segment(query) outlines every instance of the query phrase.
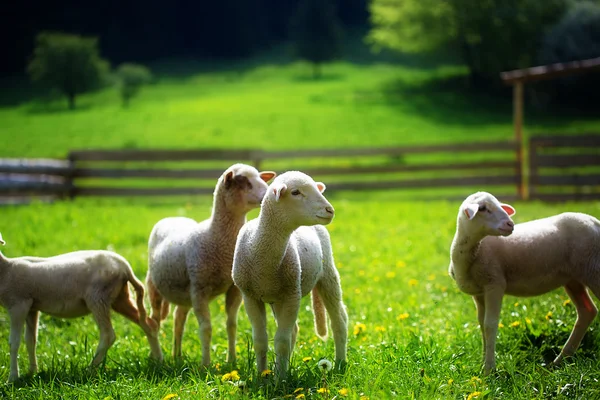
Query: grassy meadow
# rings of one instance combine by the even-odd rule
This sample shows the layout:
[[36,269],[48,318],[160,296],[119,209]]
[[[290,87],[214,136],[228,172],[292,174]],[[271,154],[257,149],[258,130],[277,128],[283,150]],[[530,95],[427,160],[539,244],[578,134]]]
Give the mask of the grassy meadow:
[[[600,398],[599,323],[594,322],[579,351],[561,368],[551,371],[542,365],[556,355],[568,337],[577,315],[563,290],[531,299],[504,298],[497,348],[498,372],[486,378],[481,375],[481,340],[474,306],[469,296],[459,292],[446,272],[459,202],[441,201],[407,201],[400,192],[340,193],[327,196],[336,209],[336,218],[329,227],[350,320],[347,370],[341,374],[319,372],[316,364],[321,358],[334,359],[333,341],[321,342],[314,333],[309,298],[303,300],[300,312],[300,330],[289,379],[276,385],[273,378],[258,379],[255,370],[250,326],[242,305],[238,323],[238,366],[227,365],[224,299],[219,298],[211,304],[213,326],[212,365],[207,371],[199,367],[200,351],[196,320],[190,313],[183,342],[184,359],[171,358],[172,318],[167,318],[160,335],[166,363],[157,366],[149,358],[149,349],[142,331],[119,316],[113,316],[117,339],[101,369],[89,372],[87,367],[97,344],[97,329],[91,317],[65,321],[41,315],[38,345],[39,373],[10,385],[0,383],[0,397],[19,399],[196,399],[200,398],[425,399],[492,399]],[[507,139],[512,136],[511,101],[457,90],[453,83],[464,78],[465,69],[450,64],[421,68],[383,63],[339,63],[326,68],[323,80],[311,81],[308,65],[296,63],[249,66],[217,72],[192,68],[177,74],[162,74],[126,109],[121,108],[116,90],[108,89],[80,97],[77,110],[68,113],[64,99],[3,101],[0,116],[1,157],[64,157],[69,150],[79,148],[202,148],[211,147],[280,149],[377,146]],[[8,256],[30,255],[47,256],[80,249],[111,249],[128,258],[140,280],[146,276],[147,238],[154,223],[163,217],[181,215],[201,220],[210,216],[210,197],[91,199],[2,207],[0,231],[8,244],[1,250]],[[525,132],[573,133],[599,131],[600,119],[571,114],[563,116],[528,109]],[[516,223],[569,210],[600,216],[600,202],[555,204],[516,202]],[[9,372],[8,317],[3,308],[0,312],[0,381],[6,381]],[[27,354],[23,342],[20,351],[21,373],[27,372]],[[271,339],[275,327],[270,317]]]

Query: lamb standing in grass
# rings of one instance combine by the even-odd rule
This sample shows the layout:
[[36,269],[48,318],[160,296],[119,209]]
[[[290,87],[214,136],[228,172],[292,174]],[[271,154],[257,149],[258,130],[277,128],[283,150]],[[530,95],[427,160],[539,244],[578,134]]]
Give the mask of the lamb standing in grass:
[[572,355],[578,347],[587,329],[596,315],[597,310],[586,288],[590,289],[596,297],[600,296],[600,220],[588,215],[579,213],[564,213],[559,215],[515,225],[510,217],[516,212],[512,206],[501,203],[489,193],[479,192],[468,197],[460,207],[457,220],[457,231],[451,246],[451,260],[449,271],[462,291],[473,296],[477,308],[478,318],[483,339],[484,361],[484,371],[487,375],[495,366],[495,345],[502,300],[505,294],[520,296],[534,296],[544,294],[563,285],[575,305],[578,316],[570,337],[552,365],[558,365],[564,357]]
[[346,360],[347,332],[347,314],[343,302],[339,275],[334,264],[329,235],[325,227],[334,218],[334,209],[321,193],[325,190],[325,185],[300,172],[292,171],[281,175],[271,184],[262,204],[258,218],[249,222],[240,231],[236,245],[232,275],[235,283],[241,290],[245,307],[251,323],[259,373],[267,369],[268,339],[266,321],[265,303],[270,304],[277,323],[277,330],[274,340],[276,359],[276,372],[280,378],[285,377],[298,332],[297,320],[301,298],[311,291],[316,333],[324,339],[328,336],[324,306],[330,317],[335,344],[336,358],[339,365]]
[[[158,328],[152,320],[146,317],[146,311],[144,307],[144,286],[135,276],[128,262],[115,252],[99,251],[79,251],[48,258],[34,257],[7,258],[0,252],[0,304],[7,309],[10,319],[10,368],[9,381],[15,381],[19,375],[17,358],[23,326],[26,325],[25,340],[29,357],[30,373],[37,373],[36,344],[39,312],[62,318],[75,318],[91,313],[99,327],[100,335],[99,344],[91,364],[94,368],[101,363],[115,340],[115,336],[110,317],[111,308],[140,326],[146,334],[150,344],[153,356],[158,359],[162,358],[158,341]],[[131,301],[127,282],[132,284],[136,292],[137,308]],[[0,244],[5,244],[0,235]]]
[[259,172],[253,167],[242,164],[235,164],[226,170],[218,180],[214,193],[214,201],[211,218],[199,223],[189,218],[177,217],[163,219],[154,226],[149,239],[149,267],[146,280],[152,307],[152,318],[159,324],[167,315],[170,302],[177,305],[174,315],[174,328],[173,357],[181,357],[181,344],[184,327],[189,310],[193,308],[199,324],[199,334],[202,345],[202,365],[210,365],[210,347],[212,332],[210,317],[209,302],[217,296],[226,293],[226,301],[228,345],[228,362],[235,364],[236,358],[236,343],[237,315],[241,301],[240,291],[233,285],[231,274],[232,262],[236,238],[239,230],[246,223],[246,214],[253,209],[258,208],[266,192],[267,182],[275,176],[274,172]]

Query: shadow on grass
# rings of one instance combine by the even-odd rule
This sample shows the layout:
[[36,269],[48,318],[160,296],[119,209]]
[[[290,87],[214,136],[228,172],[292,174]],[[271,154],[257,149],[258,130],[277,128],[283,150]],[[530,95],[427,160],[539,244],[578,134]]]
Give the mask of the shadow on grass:
[[[434,76],[420,80],[410,81],[403,79],[399,79],[386,83],[382,88],[369,91],[357,92],[355,96],[357,104],[383,104],[400,109],[404,112],[423,116],[436,122],[447,124],[469,126],[479,126],[510,123],[513,117],[512,87],[474,87],[470,85],[467,74],[458,72],[450,72],[445,76]],[[570,123],[570,118],[597,120],[597,113],[581,109],[564,107],[559,105],[547,105],[543,107],[536,107],[525,99],[525,124],[556,130]]]

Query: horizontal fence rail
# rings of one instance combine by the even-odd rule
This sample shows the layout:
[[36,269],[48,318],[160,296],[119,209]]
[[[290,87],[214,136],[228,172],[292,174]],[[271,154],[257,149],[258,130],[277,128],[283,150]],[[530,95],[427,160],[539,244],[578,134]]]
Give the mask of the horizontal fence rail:
[[576,136],[538,136],[530,138],[529,147],[529,180],[530,198],[548,201],[584,200],[593,200],[600,199],[600,134],[587,134]]
[[[10,194],[51,195],[58,197],[93,196],[159,196],[212,194],[216,180],[229,165],[238,162],[247,163],[264,170],[273,170],[280,173],[291,169],[303,171],[317,180],[326,180],[328,190],[373,190],[400,189],[417,193],[423,189],[448,189],[444,194],[433,193],[429,196],[439,198],[464,197],[464,191],[455,188],[484,189],[489,186],[499,187],[507,197],[516,197],[521,183],[521,163],[518,157],[520,144],[514,141],[496,141],[420,146],[373,148],[313,149],[267,151],[258,149],[140,150],[72,150],[66,160],[30,160],[0,159],[0,195],[6,196]],[[19,174],[30,178],[20,181],[14,178]]]

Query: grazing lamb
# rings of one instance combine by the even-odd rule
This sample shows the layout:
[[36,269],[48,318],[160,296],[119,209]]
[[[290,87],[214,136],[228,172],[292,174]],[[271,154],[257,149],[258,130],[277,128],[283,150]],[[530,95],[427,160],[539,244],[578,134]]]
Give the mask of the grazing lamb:
[[[92,313],[100,332],[99,344],[91,364],[92,368],[99,365],[105,357],[108,350],[115,341],[115,334],[111,323],[110,312],[111,308],[140,326],[146,334],[149,341],[153,357],[158,359],[162,357],[158,341],[158,328],[152,320],[146,317],[146,311],[144,307],[144,286],[135,276],[128,262],[118,254],[108,251],[79,251],[47,258],[35,257],[25,257],[9,258],[0,253],[0,304],[7,309],[10,319],[10,367],[9,382],[15,381],[19,375],[17,357],[23,328],[26,324],[25,339],[29,357],[30,373],[37,373],[36,344],[39,312],[62,318],[75,318]],[[131,301],[127,282],[132,284],[136,292],[137,308]],[[0,235],[0,244],[5,244]]]
[[258,218],[249,222],[240,231],[236,246],[232,274],[234,282],[241,290],[245,307],[251,323],[259,373],[267,369],[268,336],[266,326],[265,302],[270,304],[277,323],[277,329],[274,340],[276,359],[276,371],[279,378],[285,377],[298,332],[297,320],[301,298],[311,291],[316,333],[324,339],[328,336],[324,306],[330,316],[338,366],[345,362],[347,346],[347,314],[343,302],[339,275],[334,264],[329,235],[325,227],[334,218],[334,209],[321,193],[325,190],[325,185],[300,172],[292,171],[281,175],[272,182],[263,201]]
[[510,217],[516,212],[512,206],[500,203],[494,196],[484,191],[469,195],[460,207],[457,220],[457,230],[451,248],[451,260],[449,272],[463,292],[472,295],[476,305],[483,340],[484,362],[484,373],[489,374],[495,367],[495,345],[502,300],[505,294],[520,296],[534,296],[544,294],[563,285],[575,305],[578,316],[570,337],[552,365],[558,365],[564,357],[572,355],[579,345],[587,329],[598,312],[586,288],[590,288],[596,297],[600,296],[600,220],[588,215],[579,213],[567,213],[515,225]]
[[253,209],[258,208],[266,192],[267,182],[275,176],[274,172],[259,172],[253,167],[242,164],[235,164],[227,169],[218,180],[215,188],[212,214],[210,218],[199,223],[189,218],[175,217],[162,219],[154,226],[149,239],[149,267],[146,281],[152,307],[152,318],[159,324],[167,316],[169,303],[173,303],[177,306],[174,315],[174,328],[173,357],[181,357],[181,344],[184,327],[189,310],[193,308],[199,327],[199,334],[202,346],[202,365],[210,365],[210,348],[212,329],[210,317],[209,302],[217,296],[226,293],[226,303],[228,344],[228,362],[236,364],[236,343],[237,315],[242,299],[238,288],[233,285],[231,274],[233,255],[237,234],[246,221],[246,214]]

